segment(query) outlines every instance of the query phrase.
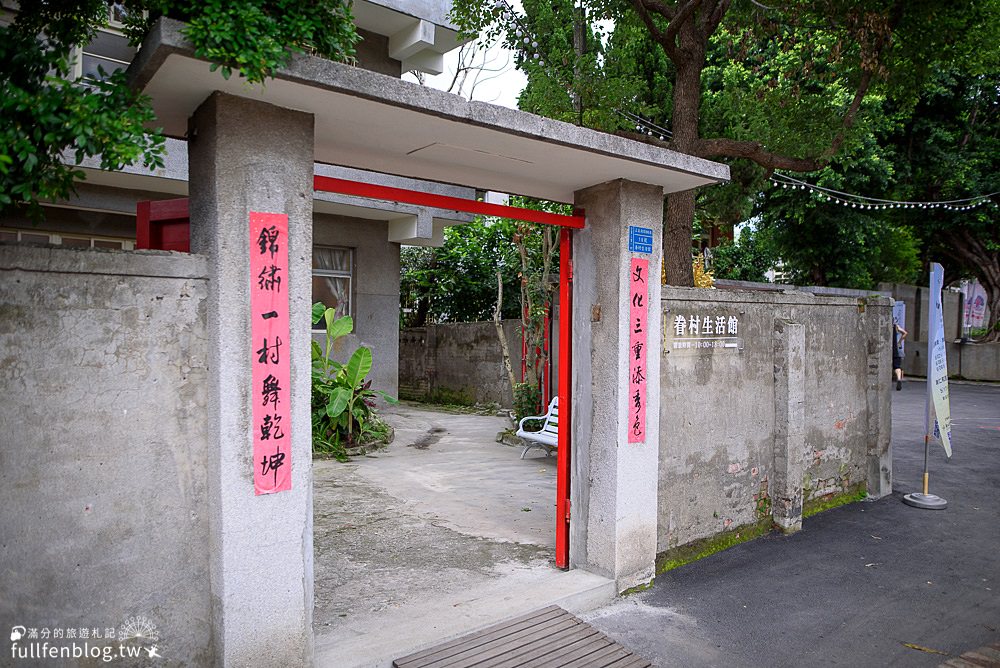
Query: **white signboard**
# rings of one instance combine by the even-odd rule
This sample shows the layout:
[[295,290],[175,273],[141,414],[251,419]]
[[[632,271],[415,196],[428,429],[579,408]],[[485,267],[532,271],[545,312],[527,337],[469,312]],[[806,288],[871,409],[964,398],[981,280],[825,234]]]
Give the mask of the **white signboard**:
[[934,434],[939,437],[948,457],[952,456],[951,443],[951,423],[947,366],[942,303],[943,269],[939,263],[932,263],[930,277],[930,305],[929,322],[930,336],[927,373],[929,398],[928,403],[928,423],[925,428],[930,429],[929,421],[932,416],[935,421]]
[[687,352],[724,350],[741,351],[744,346],[740,333],[740,321],[736,315],[722,315],[697,312],[681,312],[671,313],[670,309],[665,309],[663,316],[663,328],[664,350],[668,352]]

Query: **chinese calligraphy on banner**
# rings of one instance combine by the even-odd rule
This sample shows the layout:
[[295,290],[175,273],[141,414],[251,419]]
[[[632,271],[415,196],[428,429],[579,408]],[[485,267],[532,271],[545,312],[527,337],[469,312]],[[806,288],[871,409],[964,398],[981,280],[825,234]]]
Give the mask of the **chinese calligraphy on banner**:
[[649,260],[632,257],[629,278],[630,317],[629,322],[629,406],[628,443],[645,443],[646,419],[646,398],[648,299],[648,270]]
[[256,495],[275,493],[291,489],[290,377],[289,340],[289,300],[287,291],[288,253],[287,243],[288,217],[284,214],[250,212],[250,282],[251,334],[253,460],[254,464],[254,490]]

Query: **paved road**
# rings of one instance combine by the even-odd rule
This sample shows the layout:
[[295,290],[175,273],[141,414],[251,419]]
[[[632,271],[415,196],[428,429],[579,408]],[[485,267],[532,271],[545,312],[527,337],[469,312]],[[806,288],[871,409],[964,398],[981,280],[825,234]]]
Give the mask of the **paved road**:
[[904,493],[920,490],[923,461],[924,383],[905,381],[902,392],[893,392],[894,493],[879,501],[853,504],[807,519],[803,531],[792,536],[770,535],[659,576],[652,589],[587,615],[588,621],[662,668],[673,666],[935,666],[953,656],[1000,640],[1000,386],[951,385],[954,458],[947,464],[941,446],[931,444],[930,491],[949,500],[946,511],[916,510],[900,502]]

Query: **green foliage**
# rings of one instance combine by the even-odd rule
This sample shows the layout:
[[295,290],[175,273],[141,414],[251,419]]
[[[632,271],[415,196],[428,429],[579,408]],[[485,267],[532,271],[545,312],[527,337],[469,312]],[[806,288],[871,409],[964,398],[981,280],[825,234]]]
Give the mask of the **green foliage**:
[[537,384],[533,383],[522,382],[514,385],[513,390],[513,408],[516,421],[530,415],[538,415],[541,409],[541,393]]
[[341,461],[346,461],[346,446],[384,437],[387,429],[375,410],[375,399],[379,397],[392,404],[397,401],[383,392],[371,389],[371,380],[365,380],[373,364],[371,349],[363,346],[355,350],[345,365],[331,359],[335,341],[353,331],[353,321],[350,316],[336,317],[335,310],[317,302],[312,307],[312,323],[325,322],[325,349],[312,340],[312,383],[311,400],[313,447],[315,452],[331,454]]
[[[612,17],[612,7],[596,7],[596,3],[586,2],[580,5],[572,0],[526,0],[523,4],[526,16],[522,16],[526,32],[503,19],[502,7],[479,0],[456,0],[451,15],[468,35],[483,34],[484,42],[501,41],[514,53],[515,63],[527,76],[528,82],[519,99],[519,109],[576,124],[609,131],[628,126],[616,110],[631,107],[643,88],[640,80],[628,74],[610,74],[606,66],[615,57],[605,50],[610,37],[601,21]],[[582,42],[579,52],[574,45],[574,28],[580,31]]]
[[[122,72],[98,81],[72,81],[71,58],[75,45],[89,43],[108,20],[108,3],[102,0],[68,0],[64,2],[21,2],[13,24],[0,26],[0,194],[0,213],[23,206],[33,219],[42,217],[41,201],[67,199],[74,191],[73,183],[85,177],[76,166],[85,159],[100,156],[100,169],[117,170],[138,162],[151,169],[163,166],[164,141],[157,131],[146,131],[156,121],[148,98],[129,89]],[[331,59],[350,60],[357,37],[346,1],[328,0],[306,3],[289,0],[255,0],[235,4],[218,0],[127,0],[126,31],[134,43],[139,43],[153,20],[163,15],[189,22],[184,34],[193,42],[198,56],[212,61],[226,78],[236,71],[250,82],[262,82],[295,53],[312,53]]]
[[[490,219],[479,219],[469,224],[446,227],[444,243],[440,248],[416,247],[403,247],[401,251],[401,322],[404,327],[421,326],[429,322],[462,322],[491,320],[497,294],[496,272],[501,271],[505,296],[517,294],[519,281],[517,273],[518,257],[512,241],[517,225],[509,221]],[[503,304],[502,318],[519,318],[517,300],[508,297]]]
[[775,525],[770,517],[766,517],[753,523],[723,531],[715,535],[673,548],[657,555],[656,562],[656,571],[658,575],[709,556],[734,546],[768,534],[773,530]]
[[333,60],[348,60],[353,57],[355,44],[359,38],[354,27],[349,5],[341,0],[324,0],[303,3],[297,0],[252,0],[235,3],[222,0],[129,0],[125,3],[128,10],[126,31],[134,43],[140,42],[154,20],[164,15],[187,23],[184,33],[194,46],[196,55],[213,63],[212,70],[219,68],[227,80],[234,71],[251,83],[261,83],[274,74],[275,70],[287,64],[293,53],[310,53]]
[[[549,313],[558,274],[558,231],[555,227],[506,219],[486,218],[464,225],[446,228],[444,245],[439,248],[404,247],[401,252],[401,327],[420,327],[428,323],[484,321],[493,319],[498,297],[497,282],[499,274],[502,290],[500,319],[520,319],[522,335],[527,343],[527,358],[522,361],[529,375],[524,379],[537,386],[548,363],[548,352],[544,347],[545,321]],[[511,197],[512,206],[556,213],[568,213],[569,206],[523,197]],[[515,384],[515,378],[511,375],[508,382]],[[511,361],[511,367],[517,366],[517,361]]]
[[[552,227],[496,218],[477,218],[474,222],[445,228],[443,245],[437,248],[404,246],[401,250],[401,323],[403,327],[417,327],[436,322],[470,322],[491,320],[497,298],[496,272],[501,272],[504,296],[501,317],[505,319],[521,318],[521,304],[517,298],[525,280],[536,301],[544,303],[542,289],[543,257],[547,251],[545,233],[549,231],[549,243],[554,240]],[[566,205],[555,205],[525,198],[512,198],[511,205],[565,213]],[[528,269],[522,267],[519,244],[524,246]]]
[[[984,48],[976,60],[939,67],[921,91],[912,111],[902,109],[905,103],[891,98],[886,107],[902,117],[882,141],[890,150],[896,173],[896,178],[892,191],[895,198],[907,200],[952,200],[991,194],[994,205],[1000,202],[1000,96],[996,73],[1000,68],[1000,50]],[[1000,341],[1000,215],[996,206],[988,205],[965,211],[952,211],[942,208],[893,211],[895,222],[912,228],[922,242],[922,260],[943,262],[948,279],[976,276],[986,289],[990,311],[987,341]],[[993,39],[987,43],[995,45],[1000,41],[1000,19],[993,17]],[[991,66],[984,66],[985,53],[992,54]],[[981,73],[984,68],[992,70],[990,75]]]
[[838,494],[831,494],[818,498],[805,501],[803,505],[803,518],[805,519],[834,508],[864,500],[868,495],[866,482],[860,482]]
[[767,280],[766,273],[777,265],[777,258],[766,234],[747,226],[740,235],[736,242],[726,242],[712,250],[712,271],[715,278],[746,281],[763,282]]
[[[774,31],[736,24],[722,26],[709,38],[706,68],[702,71],[702,126],[715,134],[736,140],[758,142],[777,154],[798,157],[822,156],[842,128],[842,116],[854,97],[856,82],[850,77],[852,64],[845,54],[843,34],[828,30],[807,30],[785,25]],[[850,128],[851,136],[859,136],[866,127],[863,122]]]
[[[995,303],[1000,303],[1000,224],[995,207],[985,206],[963,212],[937,208],[870,210],[821,201],[801,190],[774,189],[767,191],[760,205],[764,227],[792,282],[872,289],[880,282],[917,282],[924,276],[922,265],[931,260],[944,262],[950,277],[978,276]],[[881,196],[887,199],[919,201],[956,200],[1000,191],[1000,93],[995,80],[976,73],[982,67],[983,54],[975,61],[936,67],[922,89],[880,99],[880,119],[856,151],[839,157],[823,170],[804,176],[805,180],[840,191]],[[996,49],[992,50],[994,61],[1000,66]]]
[[[880,103],[889,94],[911,107],[924,80],[939,62],[968,62],[995,87],[998,0],[951,3],[901,3],[894,0],[793,0],[780,4],[721,0],[626,3],[612,0],[581,0],[578,12],[568,0],[551,3],[530,1],[524,3],[530,36],[545,67],[523,53],[518,62],[528,74],[529,85],[520,101],[524,109],[605,130],[625,130],[629,125],[607,112],[618,108],[646,115],[663,128],[669,147],[731,164],[733,183],[701,192],[696,215],[704,227],[734,224],[748,219],[764,181],[776,168],[809,173],[836,157],[859,153],[883,121]],[[518,45],[524,39],[505,17],[504,5],[485,0],[456,0],[453,17],[468,30]],[[666,239],[688,238],[694,222],[683,195],[678,195],[679,205],[668,210]],[[670,253],[668,273],[680,280],[691,271],[684,253]],[[586,48],[572,49],[573,23],[579,23],[583,11]],[[614,33],[600,40],[597,20],[614,19]],[[876,272],[851,269],[843,280],[873,280]],[[907,244],[884,230],[879,235]]]
[[[116,73],[107,79],[82,85],[69,80],[71,71],[70,46],[54,38],[38,39],[34,31],[40,22],[36,16],[21,13],[13,25],[0,27],[0,111],[0,212],[25,206],[29,216],[38,220],[42,214],[38,201],[66,199],[73,191],[73,182],[83,178],[83,173],[72,164],[99,155],[101,169],[116,170],[140,160],[148,168],[163,167],[163,138],[145,131],[144,126],[155,121],[148,99],[131,91],[125,84],[124,73]],[[83,30],[68,17],[52,18],[54,25],[67,24],[66,34],[76,39],[88,39],[92,32]]]
[[[549,362],[549,353],[545,345],[546,332],[545,325],[550,312],[558,274],[558,231],[552,226],[522,222],[518,224],[513,240],[517,247],[520,260],[520,274],[521,334],[526,343],[526,357],[523,362],[528,374],[521,379],[541,388],[544,371]],[[570,206],[528,198],[512,197],[510,203],[515,206],[554,213],[569,214]],[[539,408],[543,401],[539,398]]]
[[[622,73],[609,75],[604,65],[615,56],[604,47],[608,37],[595,19],[600,19],[603,14],[582,9],[572,0],[525,0],[524,5],[527,27],[538,46],[525,49],[516,32],[507,32],[505,36],[509,47],[515,50],[517,65],[528,75],[528,82],[519,98],[519,109],[587,127],[610,131],[618,129],[627,123],[617,112],[640,94],[643,84],[637,77]],[[579,52],[574,45],[574,30],[583,37]]]
[[897,226],[885,218],[862,213],[833,204],[810,203],[801,206],[801,213],[791,211],[786,218],[779,220],[775,217],[783,214],[778,206],[767,216],[769,237],[782,260],[787,282],[799,285],[813,285],[874,290],[880,282],[912,283],[916,280],[920,269],[919,244],[909,229]]
[[[914,282],[920,271],[920,239],[890,211],[843,206],[835,201],[827,201],[802,189],[788,188],[769,184],[760,195],[757,206],[760,217],[758,228],[765,237],[773,254],[780,258],[788,282],[800,285],[813,285],[874,290],[880,282]],[[880,110],[878,123],[870,122],[868,133],[822,169],[802,176],[803,180],[834,191],[857,193],[885,193],[890,189],[898,169],[891,152],[878,137],[894,130],[897,120],[881,111],[884,102],[877,96],[870,96],[869,103]]]

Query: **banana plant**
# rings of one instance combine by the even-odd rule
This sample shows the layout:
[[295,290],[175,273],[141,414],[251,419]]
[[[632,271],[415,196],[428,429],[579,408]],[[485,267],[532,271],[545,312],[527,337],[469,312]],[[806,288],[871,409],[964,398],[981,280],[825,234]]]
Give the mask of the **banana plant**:
[[336,340],[353,331],[353,320],[350,316],[336,317],[335,310],[317,302],[312,309],[313,323],[325,322],[325,346],[312,340],[312,417],[314,450],[333,453],[338,459],[346,460],[345,444],[352,444],[363,439],[373,423],[379,421],[375,410],[375,399],[379,397],[389,403],[397,403],[396,399],[383,392],[370,389],[372,382],[367,377],[373,365],[372,351],[364,345],[355,350],[345,365],[331,358]]

